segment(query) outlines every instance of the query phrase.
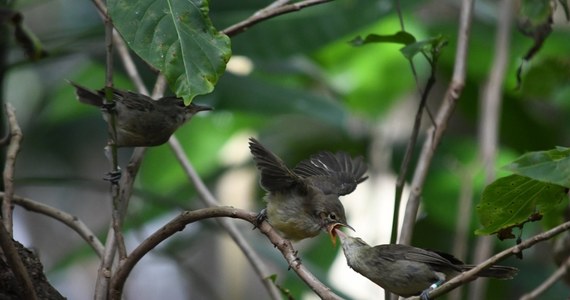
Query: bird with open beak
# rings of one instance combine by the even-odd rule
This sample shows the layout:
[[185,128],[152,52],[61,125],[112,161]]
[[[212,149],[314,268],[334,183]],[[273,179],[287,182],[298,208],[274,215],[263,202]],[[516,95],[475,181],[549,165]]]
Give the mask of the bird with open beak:
[[328,230],[329,226],[336,224],[351,228],[347,223],[344,208],[338,196],[346,195],[354,191],[358,184],[364,181],[367,177],[363,176],[367,168],[362,157],[353,159],[346,153],[342,152],[332,153],[327,151],[318,153],[305,160],[301,161],[295,168],[291,169],[277,156],[262,145],[256,139],[250,138],[249,146],[254,160],[261,174],[260,184],[267,192],[265,199],[267,206],[259,215],[258,220],[267,218],[268,222],[286,238],[295,241],[316,236],[323,231],[328,232],[332,240],[336,240],[333,231]]

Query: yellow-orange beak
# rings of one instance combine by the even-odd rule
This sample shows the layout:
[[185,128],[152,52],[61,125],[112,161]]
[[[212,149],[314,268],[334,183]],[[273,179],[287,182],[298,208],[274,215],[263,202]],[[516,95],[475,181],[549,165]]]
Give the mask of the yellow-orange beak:
[[327,231],[331,239],[331,241],[334,248],[336,245],[336,230],[340,230],[341,227],[346,227],[354,231],[355,231],[350,225],[341,223],[333,223],[327,226]]

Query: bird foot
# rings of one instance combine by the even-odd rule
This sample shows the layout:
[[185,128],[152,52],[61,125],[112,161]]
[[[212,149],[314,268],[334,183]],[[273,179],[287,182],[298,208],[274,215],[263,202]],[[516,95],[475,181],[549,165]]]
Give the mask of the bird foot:
[[441,280],[437,282],[432,284],[431,286],[424,290],[422,292],[420,295],[420,299],[423,300],[429,300],[429,292],[435,289],[440,286],[443,282],[443,280]]
[[257,215],[256,220],[254,226],[252,230],[254,230],[260,227],[261,223],[267,220],[267,212],[265,208],[261,210],[261,212]]
[[115,111],[116,104],[115,101],[107,102],[104,101],[101,106],[101,110],[107,113],[111,113]]
[[289,264],[288,269],[289,270],[291,270],[294,266],[294,264],[299,264],[301,263],[301,259],[297,256],[298,252],[298,250],[294,250],[293,254],[295,257],[295,259]]
[[120,167],[119,169],[111,171],[105,174],[105,175],[103,178],[103,180],[108,181],[113,184],[118,184],[121,177],[121,172]]

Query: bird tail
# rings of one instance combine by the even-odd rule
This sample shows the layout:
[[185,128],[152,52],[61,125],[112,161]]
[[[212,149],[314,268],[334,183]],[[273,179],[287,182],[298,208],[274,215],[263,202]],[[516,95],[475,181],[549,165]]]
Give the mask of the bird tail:
[[101,107],[103,104],[103,100],[102,96],[86,88],[71,81],[67,81],[75,87],[77,99],[82,103],[96,106]]
[[[497,265],[495,265],[485,269],[478,273],[478,277],[489,277],[499,279],[511,279],[518,273],[518,269],[513,267]],[[470,270],[476,266],[472,265],[464,265],[462,267],[464,271]]]

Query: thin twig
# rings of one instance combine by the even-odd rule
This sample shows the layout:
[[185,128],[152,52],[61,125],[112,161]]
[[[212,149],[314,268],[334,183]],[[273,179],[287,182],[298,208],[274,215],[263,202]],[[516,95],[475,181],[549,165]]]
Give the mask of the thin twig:
[[20,145],[23,135],[17,121],[14,108],[10,103],[6,103],[5,108],[6,113],[10,130],[9,130],[11,138],[6,151],[6,158],[3,173],[3,179],[5,195],[2,205],[2,212],[3,224],[10,237],[13,233],[13,225],[12,212],[13,208],[12,199],[14,191],[14,184],[13,186],[16,159],[20,148]]
[[[512,24],[514,5],[514,0],[503,0],[500,4],[500,14],[498,18],[497,33],[495,39],[494,57],[488,80],[484,85],[484,89],[482,94],[479,127],[479,154],[484,170],[486,183],[489,184],[495,179],[495,171],[501,107],[502,103],[502,94],[503,86],[506,70],[509,60],[511,28]],[[478,239],[475,249],[473,261],[477,263],[491,255],[494,241],[491,237],[482,237]],[[488,279],[480,279],[470,286],[468,299],[476,300],[484,298]]]
[[10,103],[6,103],[5,108],[10,129],[10,141],[6,153],[6,161],[3,173],[3,179],[5,191],[2,203],[2,214],[0,218],[0,247],[6,258],[6,262],[13,273],[22,286],[23,295],[19,295],[25,299],[29,299],[33,300],[37,299],[35,289],[28,272],[15,246],[12,238],[13,228],[12,214],[13,210],[14,184],[13,186],[16,159],[19,151],[22,138],[22,132],[17,121],[14,108]]
[[[103,245],[94,233],[88,228],[86,224],[77,217],[53,207],[33,200],[28,198],[20,197],[15,195],[13,198],[13,203],[22,207],[27,210],[45,215],[63,223],[73,230],[90,245],[98,256],[102,257],[104,249]],[[0,198],[4,198],[5,194],[6,193],[0,192]]]
[[[215,206],[213,207],[205,208],[192,211],[185,211],[156,231],[146,239],[136,248],[132,252],[117,270],[111,284],[111,290],[110,299],[120,299],[124,284],[129,274],[139,260],[151,250],[159,244],[177,232],[181,231],[189,224],[204,219],[225,217],[242,219],[252,224],[257,224],[257,214],[253,212],[226,206]],[[309,286],[323,299],[341,299],[330,291],[330,289],[317,280],[311,273],[307,271],[296,257],[290,242],[280,237],[267,222],[264,222],[258,227],[282,253],[290,265]]]
[[[230,236],[246,257],[261,281],[264,285],[272,299],[280,299],[280,293],[274,285],[268,278],[270,275],[261,259],[245,239],[240,231],[236,228],[235,223],[225,219],[216,219],[221,226]],[[183,150],[177,138],[173,135],[169,140],[169,144],[175,155],[191,182],[192,182],[205,205],[209,207],[219,206],[219,202],[215,198],[204,183],[193,167]]]
[[[110,228],[105,245],[105,249],[98,272],[94,295],[94,299],[99,300],[107,299],[110,276],[115,255],[118,247],[120,257],[126,256],[126,249],[121,231],[121,219],[119,213],[119,207],[121,206],[119,193],[120,189],[118,183],[111,180],[111,185],[110,192],[112,200],[112,219]],[[113,87],[113,25],[104,4],[97,0],[93,1],[101,13],[105,26],[105,39],[106,61],[105,84],[105,94],[104,103],[110,106],[114,102],[111,88]],[[108,109],[109,119],[108,125],[109,131],[109,140],[108,144],[105,148],[111,165],[111,171],[109,177],[121,173],[118,164],[118,153],[116,144],[117,138],[116,117],[116,111],[113,109]]]
[[[495,264],[506,257],[520,253],[523,250],[531,247],[537,243],[551,238],[561,233],[570,229],[570,222],[566,222],[560,225],[540,234],[534,236],[517,245],[511,247],[489,258],[472,269],[468,271],[464,272],[453,278],[434,290],[429,292],[429,298],[433,299],[442,295],[461,285],[469,282],[473,280],[479,272]],[[418,300],[420,297],[412,297],[407,300]]]
[[559,280],[567,274],[570,268],[570,256],[562,263],[558,269],[541,284],[532,291],[522,296],[521,296],[520,300],[534,300],[542,294],[547,290]]
[[265,20],[284,14],[293,12],[298,11],[304,8],[324,3],[334,1],[332,0],[306,0],[298,2],[279,6],[268,9],[263,9],[255,13],[247,19],[231,26],[223,30],[222,33],[223,33],[230,37],[245,31],[254,25]]
[[403,244],[410,244],[414,226],[420,202],[420,199],[423,187],[434,153],[447,127],[447,124],[464,87],[466,70],[468,45],[473,6],[473,0],[463,0],[460,18],[460,23],[458,37],[458,44],[452,80],[445,94],[443,101],[436,118],[434,127],[430,128],[420,154],[411,185],[411,189],[407,204],[399,242]]

